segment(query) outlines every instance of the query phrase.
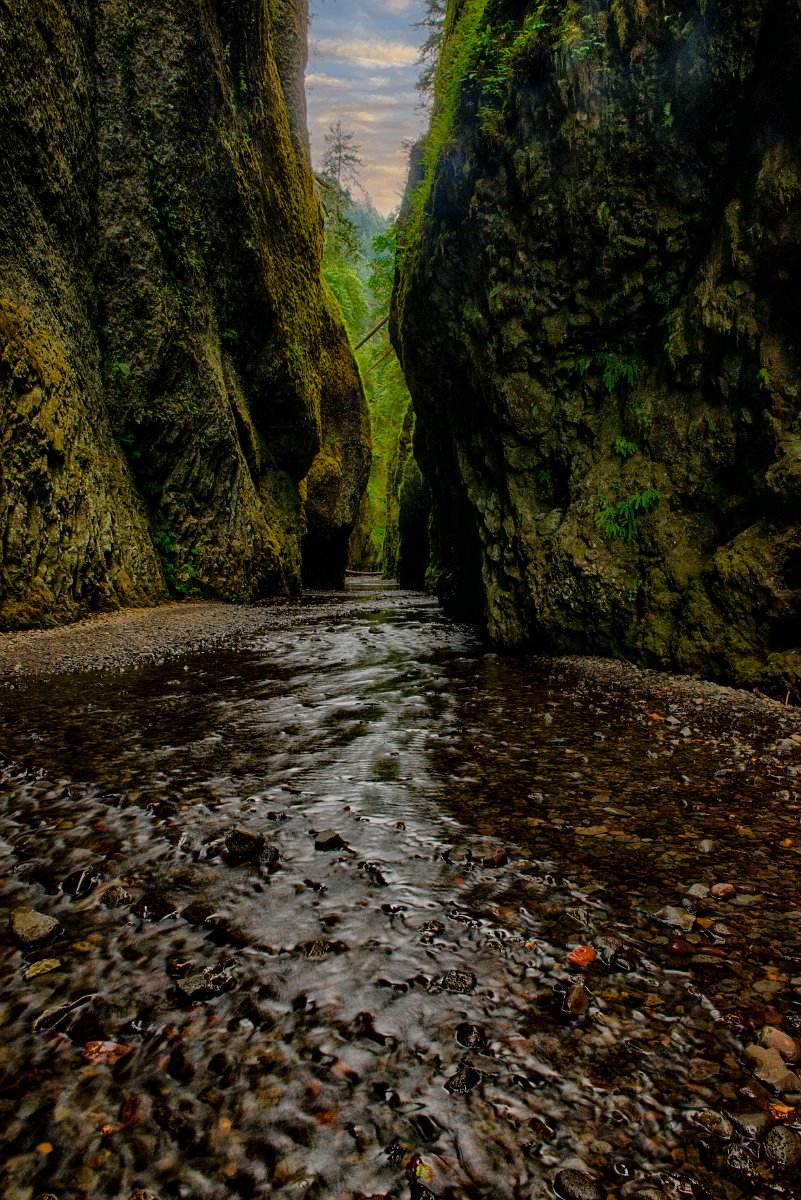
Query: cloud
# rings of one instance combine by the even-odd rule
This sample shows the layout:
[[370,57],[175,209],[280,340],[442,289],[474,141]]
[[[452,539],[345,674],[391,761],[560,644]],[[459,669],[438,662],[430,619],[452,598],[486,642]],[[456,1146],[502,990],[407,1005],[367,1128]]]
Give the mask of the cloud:
[[425,32],[413,26],[425,16],[426,0],[334,0],[317,0],[313,5],[308,84],[308,113],[314,162],[319,162],[328,128],[340,119],[345,129],[354,131],[364,164],[360,179],[378,209],[385,214],[398,207],[407,171],[407,155],[403,148],[404,141],[419,137],[422,121],[416,87],[418,48]]
[[411,44],[375,39],[350,41],[331,38],[322,38],[315,41],[313,46],[315,57],[321,59],[346,61],[362,66],[388,69],[412,65],[418,60],[419,48]]

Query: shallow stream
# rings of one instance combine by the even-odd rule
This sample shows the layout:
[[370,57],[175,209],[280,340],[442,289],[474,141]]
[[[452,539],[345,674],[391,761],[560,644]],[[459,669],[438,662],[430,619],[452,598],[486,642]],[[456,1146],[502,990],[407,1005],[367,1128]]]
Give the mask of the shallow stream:
[[[24,680],[0,689],[0,955],[0,1135],[4,1200],[126,1200],[139,1187],[167,1200],[291,1197],[527,1198],[566,1197],[799,1197],[801,1085],[792,1062],[801,1031],[801,722],[796,714],[747,696],[588,661],[499,658],[422,596],[361,584],[350,591],[265,607],[265,629],[217,650],[123,671]],[[13,936],[7,919],[22,906],[55,918],[61,928],[33,948]]]

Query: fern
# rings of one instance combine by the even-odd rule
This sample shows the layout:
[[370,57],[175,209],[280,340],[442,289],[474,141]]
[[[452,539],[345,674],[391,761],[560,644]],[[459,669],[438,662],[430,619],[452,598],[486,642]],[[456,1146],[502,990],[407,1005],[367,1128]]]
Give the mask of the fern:
[[649,488],[642,492],[633,494],[626,498],[618,499],[614,504],[609,504],[604,496],[599,498],[599,510],[595,517],[596,528],[602,531],[605,537],[609,539],[616,538],[628,544],[633,542],[639,530],[642,516],[653,511],[661,498],[661,494],[657,488]]

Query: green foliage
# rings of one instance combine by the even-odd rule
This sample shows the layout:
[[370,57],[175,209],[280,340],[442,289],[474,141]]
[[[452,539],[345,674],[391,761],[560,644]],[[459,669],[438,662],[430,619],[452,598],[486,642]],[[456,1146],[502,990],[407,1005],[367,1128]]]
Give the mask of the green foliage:
[[126,362],[115,362],[111,365],[110,376],[113,379],[126,379],[129,377],[131,369],[130,364]]
[[368,282],[375,304],[379,308],[388,310],[394,283],[396,255],[400,253],[399,232],[397,224],[392,222],[372,239],[371,273]]
[[152,542],[160,558],[163,574],[170,589],[176,596],[187,597],[198,594],[198,588],[196,584],[198,573],[193,565],[187,564],[177,567],[176,559],[179,551],[177,536],[174,530],[166,525],[152,535]]
[[614,447],[614,451],[617,455],[625,460],[637,454],[639,449],[636,444],[629,441],[624,436],[618,436],[615,440]]
[[650,488],[624,498],[620,497],[610,504],[605,496],[599,496],[598,501],[599,509],[595,517],[596,528],[602,531],[607,539],[618,539],[626,543],[631,543],[638,533],[642,516],[653,511],[661,498],[661,494],[657,488]]
[[343,192],[349,183],[359,184],[359,170],[364,164],[359,155],[360,147],[355,141],[355,134],[343,127],[341,120],[329,126],[329,130],[324,136],[324,152],[321,160],[320,173],[323,177],[336,185]]
[[757,382],[761,389],[768,391],[771,389],[771,378],[768,369],[764,367],[757,372]]
[[639,380],[641,368],[637,359],[627,360],[606,352],[601,352],[596,355],[596,361],[603,369],[603,383],[609,393],[613,392],[621,383],[625,383],[629,388],[633,387]]
[[643,578],[638,576],[630,584],[627,594],[627,601],[631,604],[635,604],[644,588],[644,582]]
[[355,268],[347,263],[332,257],[323,263],[323,276],[337,300],[350,335],[355,342],[367,329],[370,309],[363,279]]
[[163,527],[154,534],[152,540],[154,546],[160,555],[164,556],[169,555],[174,555],[177,550],[177,536],[171,528],[167,527]]
[[635,423],[641,434],[645,436],[649,433],[653,425],[653,414],[650,406],[640,405],[635,405],[633,409],[633,415]]

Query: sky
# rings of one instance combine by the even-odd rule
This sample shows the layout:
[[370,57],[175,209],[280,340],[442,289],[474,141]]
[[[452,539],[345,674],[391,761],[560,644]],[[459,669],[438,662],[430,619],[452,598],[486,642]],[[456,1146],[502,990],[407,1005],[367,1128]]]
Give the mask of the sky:
[[399,207],[409,158],[402,145],[404,139],[417,137],[425,123],[415,85],[420,69],[416,65],[419,45],[425,38],[425,31],[411,27],[424,16],[424,0],[311,0],[310,54],[306,80],[313,161],[317,166],[324,148],[323,134],[339,119],[345,130],[354,132],[364,166],[361,171],[361,183],[380,212],[387,215]]

